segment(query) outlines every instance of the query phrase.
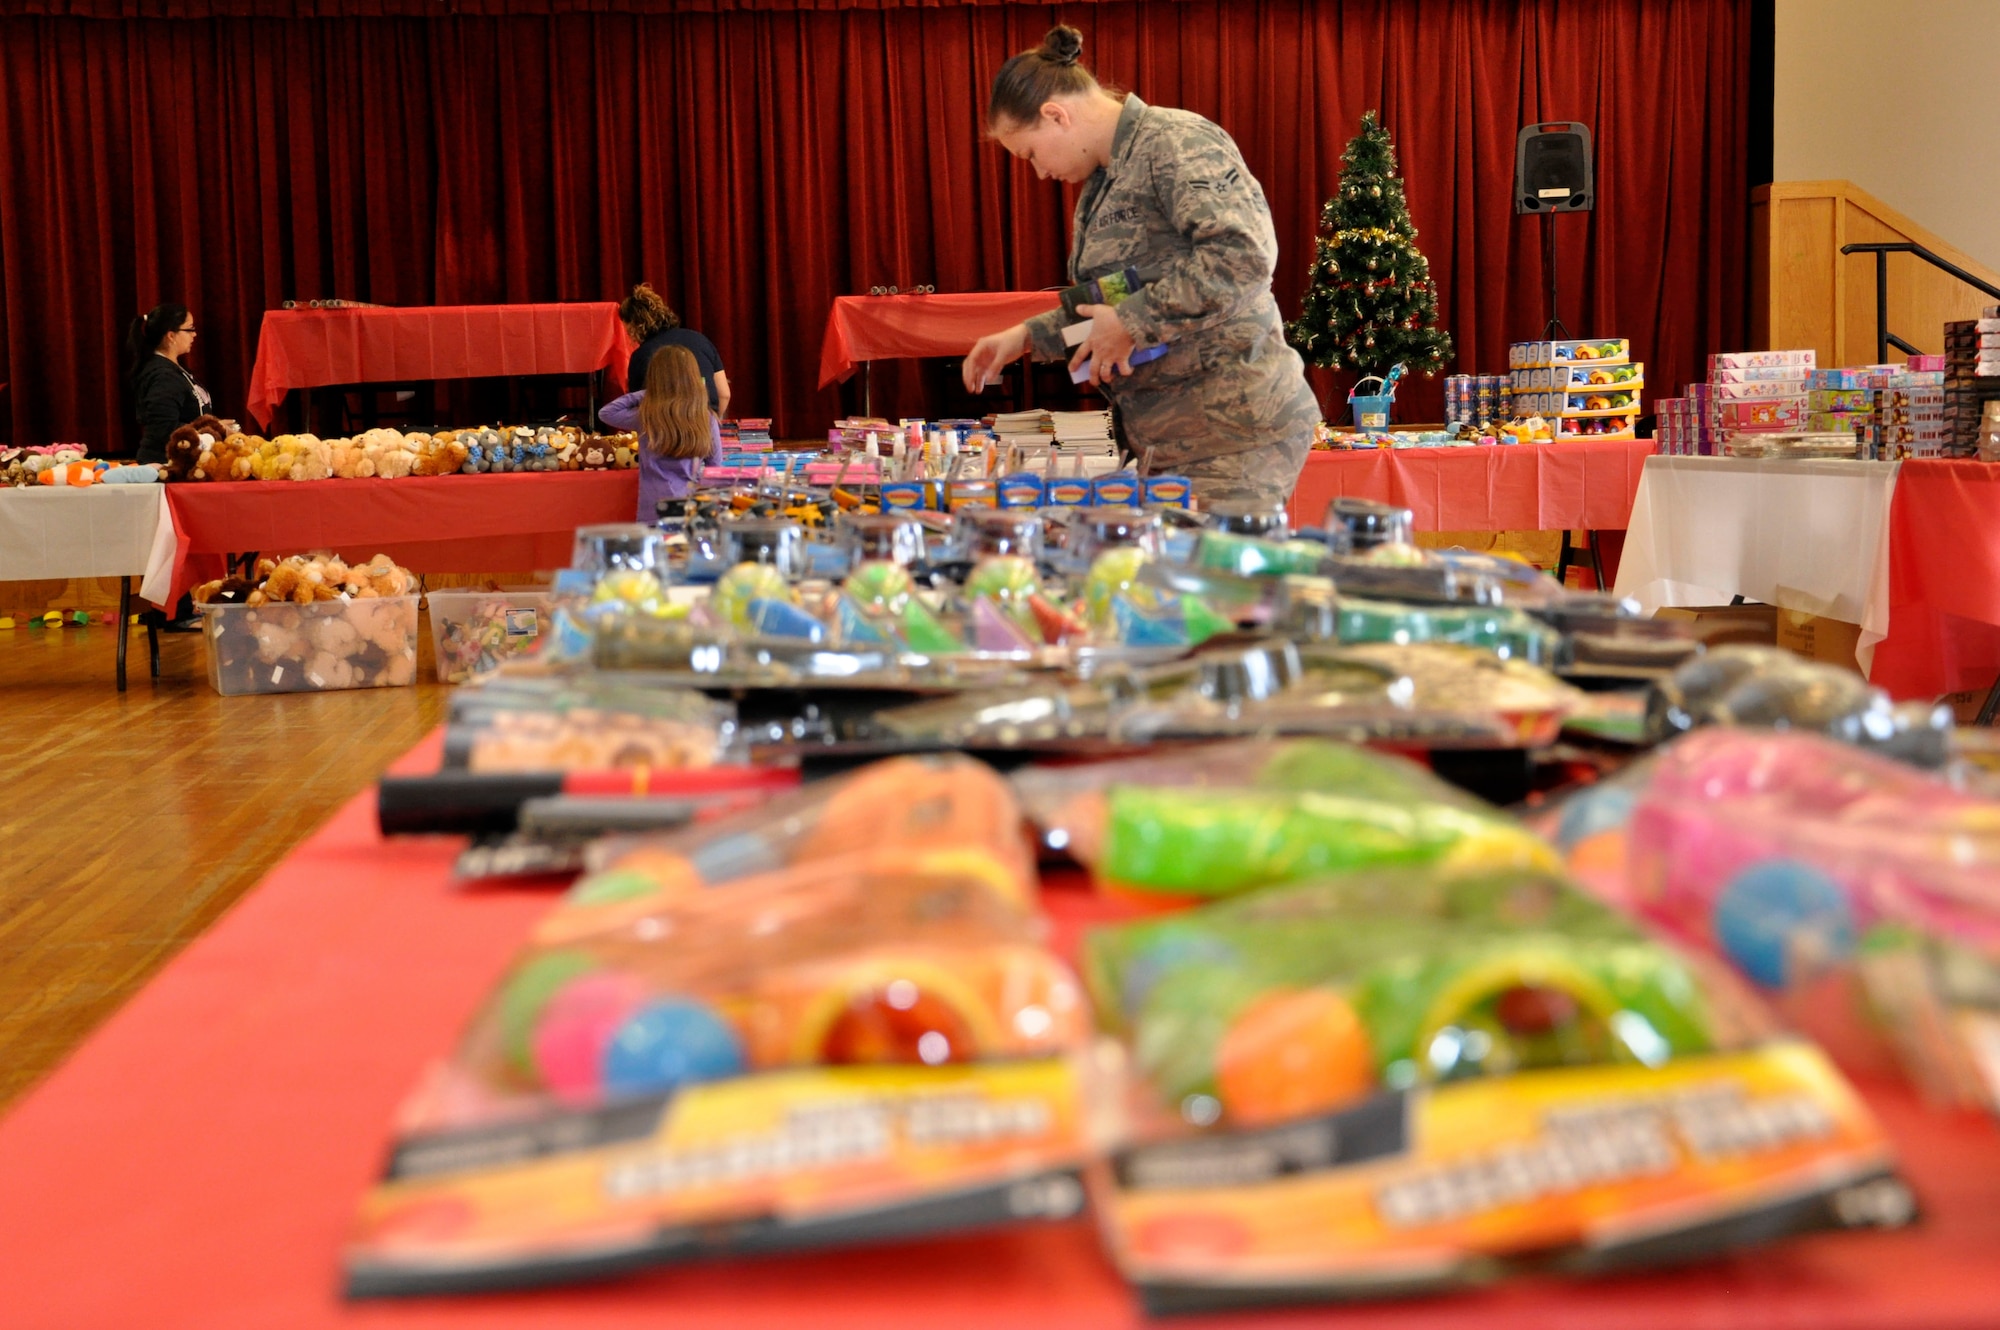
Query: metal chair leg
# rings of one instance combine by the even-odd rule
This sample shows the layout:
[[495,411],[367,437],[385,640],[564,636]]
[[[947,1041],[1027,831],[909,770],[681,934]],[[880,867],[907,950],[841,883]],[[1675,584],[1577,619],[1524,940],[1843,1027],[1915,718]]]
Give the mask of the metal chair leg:
[[127,687],[127,662],[129,639],[130,602],[131,598],[130,576],[121,576],[121,585],[117,624],[116,665],[115,678],[117,691],[123,693]]

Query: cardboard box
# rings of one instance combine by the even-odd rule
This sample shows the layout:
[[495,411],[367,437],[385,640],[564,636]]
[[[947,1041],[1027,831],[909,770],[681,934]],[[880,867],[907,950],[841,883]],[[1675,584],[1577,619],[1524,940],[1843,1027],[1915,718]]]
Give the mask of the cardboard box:
[[1861,674],[1856,654],[1860,626],[1840,620],[1785,610],[1776,616],[1776,645],[1818,662],[1837,666]]
[[1708,645],[1738,644],[1776,645],[1777,607],[1760,604],[1734,605],[1660,608],[1653,617],[1693,621],[1695,635]]

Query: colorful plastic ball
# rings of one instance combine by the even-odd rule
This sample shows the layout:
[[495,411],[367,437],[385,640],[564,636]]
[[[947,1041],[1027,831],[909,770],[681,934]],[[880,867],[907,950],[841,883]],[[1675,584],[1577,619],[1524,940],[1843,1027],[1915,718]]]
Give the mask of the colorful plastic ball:
[[900,565],[886,560],[868,560],[855,566],[843,583],[843,590],[863,607],[870,608],[878,607],[899,608],[914,590],[914,583],[908,571]]
[[1809,976],[1814,970],[1852,955],[1857,931],[1852,908],[1842,888],[1818,867],[1795,860],[1777,859],[1757,863],[1736,874],[1725,886],[1713,909],[1713,927],[1716,938],[1730,958],[1756,982],[1769,988],[1781,988]]
[[712,589],[709,605],[711,615],[721,622],[743,630],[748,628],[750,603],[759,599],[790,600],[790,587],[782,572],[773,565],[747,562],[738,564],[723,574]]
[[933,1065],[967,1060],[977,1055],[977,1042],[968,1022],[952,1004],[904,978],[855,993],[835,1017],[822,1039],[820,1061],[831,1064],[911,1063]]
[[602,1072],[605,1091],[616,1094],[648,1094],[672,1091],[682,1086],[742,1074],[746,1061],[742,1043],[734,1029],[706,1005],[686,997],[652,1001],[630,1015],[615,1033],[604,1051]]
[[1124,594],[1143,609],[1157,603],[1157,597],[1142,597],[1134,585],[1143,566],[1151,560],[1146,551],[1135,547],[1116,547],[1099,554],[1092,564],[1084,584],[1084,596],[1089,617],[1098,627],[1107,626],[1112,622],[1114,601]]
[[1265,1124],[1335,1107],[1368,1095],[1376,1086],[1373,1051],[1359,1016],[1343,996],[1327,988],[1274,991],[1250,1005],[1232,1022],[1216,1053],[1217,1092],[1231,1121],[1241,1125]]
[[1523,984],[1504,990],[1493,998],[1493,1016],[1506,1031],[1517,1036],[1543,1036],[1574,1025],[1581,1017],[1581,1007],[1574,996],[1558,988]]
[[592,592],[592,601],[599,604],[614,601],[637,606],[657,599],[663,592],[656,574],[644,569],[621,568],[607,572],[598,581]]
[[632,975],[601,971],[578,978],[563,986],[548,1002],[532,1034],[533,1063],[538,1080],[561,1099],[572,1104],[591,1102],[601,1096],[604,1055],[614,1036],[646,998],[644,984]]
[[995,555],[982,558],[966,580],[965,591],[969,597],[990,599],[1004,606],[1019,606],[1025,609],[1028,598],[1040,591],[1039,577],[1034,563],[1026,557],[1018,555]]
[[535,1075],[532,1041],[535,1027],[551,997],[562,987],[595,968],[596,962],[588,953],[572,950],[551,952],[537,957],[515,971],[505,982],[496,1000],[498,1026],[503,1052],[515,1070],[530,1077]]

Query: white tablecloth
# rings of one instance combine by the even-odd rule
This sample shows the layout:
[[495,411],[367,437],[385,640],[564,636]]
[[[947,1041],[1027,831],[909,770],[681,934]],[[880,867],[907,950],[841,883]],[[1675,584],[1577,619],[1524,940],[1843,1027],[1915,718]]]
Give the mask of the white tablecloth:
[[105,577],[144,574],[163,526],[171,546],[172,534],[161,484],[97,486],[0,488],[0,581]]
[[1645,462],[1616,582],[1616,592],[1637,599],[1647,614],[1663,606],[1727,604],[1734,596],[1861,625],[1856,656],[1865,671],[1888,626],[1888,519],[1898,463],[1836,460],[1792,461],[1654,455]]

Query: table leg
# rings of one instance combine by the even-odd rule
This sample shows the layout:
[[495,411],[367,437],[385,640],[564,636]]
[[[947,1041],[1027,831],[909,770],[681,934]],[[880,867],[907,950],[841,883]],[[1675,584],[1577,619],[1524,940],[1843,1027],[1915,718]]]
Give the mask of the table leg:
[[1606,582],[1601,556],[1598,534],[1594,529],[1587,532],[1587,546],[1590,563],[1597,591],[1606,592],[1610,589]]
[[1555,579],[1558,583],[1566,586],[1566,573],[1574,558],[1571,531],[1566,528],[1562,530],[1558,561],[1554,573]]
[[129,642],[129,628],[131,595],[129,575],[121,575],[121,585],[117,619],[116,669],[115,674],[116,690],[122,693],[127,689],[127,661]]
[[160,673],[159,660],[159,631],[157,623],[147,623],[147,631],[151,678],[157,682]]
[[864,407],[863,414],[864,418],[872,418],[872,361],[863,361],[864,375]]

